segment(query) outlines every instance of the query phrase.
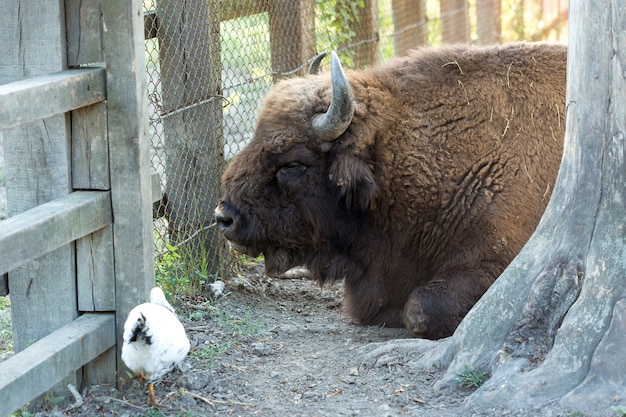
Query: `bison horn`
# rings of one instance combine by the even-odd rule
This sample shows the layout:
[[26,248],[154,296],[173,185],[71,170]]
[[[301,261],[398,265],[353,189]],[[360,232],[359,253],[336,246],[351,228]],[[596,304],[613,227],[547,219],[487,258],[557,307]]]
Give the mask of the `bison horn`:
[[310,65],[308,70],[308,74],[310,74],[314,75],[319,73],[320,65],[322,61],[326,56],[327,54],[326,52],[322,52],[313,59]]
[[322,139],[326,141],[333,141],[346,131],[352,120],[354,113],[354,98],[352,90],[345,74],[343,70],[339,59],[334,51],[331,54],[332,99],[329,108],[326,113],[316,115],[313,119],[312,123],[314,132]]

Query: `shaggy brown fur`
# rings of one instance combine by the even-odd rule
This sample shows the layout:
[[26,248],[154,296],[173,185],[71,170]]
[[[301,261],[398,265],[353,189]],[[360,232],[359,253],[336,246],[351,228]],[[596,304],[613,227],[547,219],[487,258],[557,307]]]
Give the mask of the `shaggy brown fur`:
[[346,73],[354,93],[355,113],[349,128],[336,141],[323,142],[310,130],[312,117],[327,110],[331,99],[330,73],[286,80],[276,85],[263,102],[253,140],[234,158],[222,177],[223,199],[215,213],[226,237],[247,253],[264,253],[267,273],[274,276],[298,265],[307,265],[314,279],[323,284],[345,279],[345,311],[359,323],[406,327],[417,336],[437,339],[452,334],[459,322],[521,249],[534,230],[548,202],[560,163],[564,130],[566,47],[561,45],[520,43],[481,48],[458,46],[419,50],[372,70]]

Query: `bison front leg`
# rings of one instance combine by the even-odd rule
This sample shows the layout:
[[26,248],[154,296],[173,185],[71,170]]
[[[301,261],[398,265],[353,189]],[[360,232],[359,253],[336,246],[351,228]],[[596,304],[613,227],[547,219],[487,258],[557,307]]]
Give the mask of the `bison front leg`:
[[418,287],[413,290],[404,306],[403,315],[403,322],[408,331],[419,337],[431,339],[439,339],[452,335],[463,318],[488,288],[494,280],[483,271],[464,271],[462,272],[451,272],[444,274],[439,274],[425,285]]
[[402,305],[390,305],[386,288],[382,282],[373,282],[370,280],[361,280],[356,283],[350,282],[345,282],[344,287],[344,298],[343,307],[344,313],[353,319],[357,323],[363,325],[373,325],[394,328],[403,328],[403,322],[402,316],[403,314]]

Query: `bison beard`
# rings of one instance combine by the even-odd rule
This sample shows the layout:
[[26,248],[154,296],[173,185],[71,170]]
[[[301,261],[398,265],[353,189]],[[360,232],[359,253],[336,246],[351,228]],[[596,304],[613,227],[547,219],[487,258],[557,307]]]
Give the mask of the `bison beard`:
[[561,159],[564,122],[566,48],[560,45],[521,43],[480,48],[459,46],[420,50],[372,70],[345,74],[336,55],[332,53],[331,74],[314,74],[279,82],[263,101],[252,141],[235,156],[222,177],[223,195],[215,217],[226,237],[241,251],[265,256],[267,274],[277,275],[295,266],[306,264],[313,278],[323,285],[344,279],[344,309],[357,323],[405,327],[413,334],[431,339],[450,336],[461,320],[515,256],[533,232],[547,204]]

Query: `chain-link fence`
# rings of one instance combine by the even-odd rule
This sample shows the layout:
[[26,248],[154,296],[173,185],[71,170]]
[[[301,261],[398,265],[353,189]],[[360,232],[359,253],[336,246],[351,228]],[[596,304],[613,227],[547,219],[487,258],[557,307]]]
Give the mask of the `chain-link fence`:
[[164,287],[185,280],[189,289],[200,290],[202,285],[225,273],[231,263],[230,255],[211,222],[220,191],[220,176],[230,158],[248,142],[252,135],[257,106],[275,80],[304,73],[315,53],[333,49],[339,52],[346,67],[364,68],[384,61],[418,46],[460,42],[486,44],[525,40],[567,41],[567,0],[216,0],[194,1],[170,0],[146,0],[146,45],[153,169],[158,175],[161,199],[154,206],[157,278]]

